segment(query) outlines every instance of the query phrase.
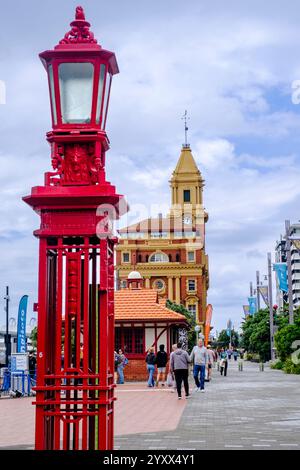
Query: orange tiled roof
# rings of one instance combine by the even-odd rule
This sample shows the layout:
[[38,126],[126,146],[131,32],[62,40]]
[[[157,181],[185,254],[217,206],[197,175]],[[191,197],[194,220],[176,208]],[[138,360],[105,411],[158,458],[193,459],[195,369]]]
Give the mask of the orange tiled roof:
[[143,288],[144,289],[122,289],[115,292],[115,321],[146,321],[144,320],[151,321],[153,320],[158,321],[168,321],[180,323],[186,323],[186,319],[184,315],[180,314],[169,309],[163,305],[158,300],[158,294],[156,290]]

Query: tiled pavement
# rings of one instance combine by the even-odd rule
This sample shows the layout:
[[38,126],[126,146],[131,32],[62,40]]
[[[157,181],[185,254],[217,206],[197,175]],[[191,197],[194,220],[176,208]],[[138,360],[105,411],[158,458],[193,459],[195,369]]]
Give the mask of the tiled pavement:
[[[260,373],[257,364],[245,363],[243,372],[237,371],[237,363],[230,363],[227,377],[221,377],[215,368],[213,381],[206,385],[206,394],[195,393],[189,401],[178,401],[176,395],[167,390],[148,389],[142,384],[129,384],[117,388],[115,449],[127,450],[134,449],[160,450],[191,449],[249,449],[258,450],[281,449],[300,449],[300,376],[287,375],[267,368]],[[0,399],[0,448],[28,449],[33,447],[34,433],[34,408],[31,404],[32,399]]]
[[207,391],[203,394],[195,393],[187,403],[178,426],[173,432],[143,433],[127,436],[115,437],[115,448],[123,450],[135,449],[173,449],[222,449],[235,450],[250,449],[254,450],[289,449],[300,449],[300,376],[287,375],[279,371],[274,371],[266,367],[264,372],[260,372],[257,364],[245,363],[243,372],[237,371],[237,363],[230,363],[227,377],[221,377],[215,368],[213,381],[205,386]]

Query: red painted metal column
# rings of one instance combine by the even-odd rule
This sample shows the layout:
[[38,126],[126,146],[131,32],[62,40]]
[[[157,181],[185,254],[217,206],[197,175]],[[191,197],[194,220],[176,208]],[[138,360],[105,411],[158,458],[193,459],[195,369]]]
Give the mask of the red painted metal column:
[[30,195],[23,198],[40,216],[40,228],[33,233],[40,239],[39,261],[38,328],[36,406],[36,450],[109,450],[113,448],[114,380],[114,247],[115,241],[110,221],[128,210],[123,198],[117,193],[115,187],[105,180],[105,153],[110,147],[105,129],[112,76],[119,71],[114,53],[104,50],[95,39],[81,7],[77,7],[75,20],[71,24],[71,28],[55,48],[39,54],[48,75],[52,118],[52,130],[46,134],[51,148],[52,171],[46,173],[44,186],[33,187]]

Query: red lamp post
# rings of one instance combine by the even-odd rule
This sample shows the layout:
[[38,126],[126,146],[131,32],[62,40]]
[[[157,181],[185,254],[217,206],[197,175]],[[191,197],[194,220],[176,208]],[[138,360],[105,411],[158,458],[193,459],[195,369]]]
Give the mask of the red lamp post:
[[[119,71],[114,53],[104,50],[96,41],[81,7],[76,7],[76,20],[71,23],[71,29],[54,49],[39,54],[48,74],[52,119],[52,131],[47,133],[47,139],[50,144],[53,171],[46,173],[44,186],[33,187],[30,195],[23,198],[41,217],[40,228],[34,232],[39,241],[38,343],[36,401],[36,450],[76,449],[89,450],[109,450],[113,448],[114,380],[114,278],[113,251],[116,240],[112,235],[107,220],[108,207],[120,216],[120,202],[125,201],[105,178],[105,152],[110,148],[105,128],[112,76]],[[123,211],[127,208],[124,202]]]

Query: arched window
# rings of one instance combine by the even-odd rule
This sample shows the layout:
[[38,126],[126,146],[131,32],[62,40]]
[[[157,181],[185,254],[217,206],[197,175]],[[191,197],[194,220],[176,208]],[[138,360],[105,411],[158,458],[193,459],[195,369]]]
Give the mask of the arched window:
[[140,255],[138,255],[138,262],[141,263],[142,261],[142,256]]
[[147,263],[149,259],[149,255],[146,255],[146,261]]
[[165,263],[169,262],[169,258],[166,254],[161,252],[157,252],[157,253],[152,254],[149,259],[149,262],[158,263]]
[[170,253],[169,258],[169,262],[172,262],[172,255]]
[[176,262],[180,262],[180,255],[178,252],[176,255]]

